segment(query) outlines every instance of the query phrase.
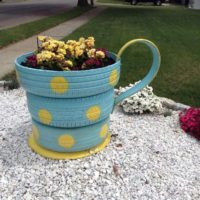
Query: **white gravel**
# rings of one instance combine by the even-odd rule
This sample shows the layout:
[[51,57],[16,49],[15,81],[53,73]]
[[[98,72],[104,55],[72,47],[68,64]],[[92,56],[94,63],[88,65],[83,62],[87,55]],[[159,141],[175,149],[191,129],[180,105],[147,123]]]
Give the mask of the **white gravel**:
[[43,158],[31,151],[27,145],[27,137],[31,130],[31,126],[30,117],[26,105],[26,100],[23,90],[19,89],[8,92],[0,92],[0,184],[0,200],[16,200],[72,200],[102,200],[130,200],[134,199],[143,200],[200,200],[200,144],[194,139],[182,132],[179,127],[178,118],[178,112],[173,111],[172,116],[165,117],[161,115],[135,115],[131,116],[125,115],[117,108],[111,118],[111,126],[112,140],[108,147],[99,153],[87,158],[76,160],[64,160],[57,161]]

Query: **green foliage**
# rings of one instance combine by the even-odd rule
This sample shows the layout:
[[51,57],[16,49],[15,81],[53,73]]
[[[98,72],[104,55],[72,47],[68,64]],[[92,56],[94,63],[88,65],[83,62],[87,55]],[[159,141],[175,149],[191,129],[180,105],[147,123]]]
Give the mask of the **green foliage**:
[[[155,94],[167,97],[179,102],[195,106],[200,106],[200,83],[199,79],[200,75],[200,58],[199,54],[200,50],[200,12],[198,11],[188,9],[172,7],[172,8],[149,7],[111,8],[108,9],[87,24],[83,26],[64,39],[74,38],[75,40],[81,36],[95,36],[97,47],[105,47],[110,50],[117,53],[124,43],[135,38],[145,38],[151,40],[159,47],[162,57],[162,61],[161,68],[157,76],[152,83]],[[152,61],[150,51],[142,45],[135,45],[126,50],[122,58],[122,70],[119,85],[124,86],[141,79],[147,73]]]
[[[128,4],[128,2],[127,2],[124,0],[97,0],[97,2],[102,3],[106,3],[119,4]],[[129,4],[130,4],[131,3],[129,3]]]

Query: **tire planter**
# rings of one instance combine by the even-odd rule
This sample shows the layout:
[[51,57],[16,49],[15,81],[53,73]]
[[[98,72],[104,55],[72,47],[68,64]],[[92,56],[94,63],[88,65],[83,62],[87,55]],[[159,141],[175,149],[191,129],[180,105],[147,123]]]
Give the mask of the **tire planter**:
[[[22,62],[25,61],[26,57],[31,55],[32,53],[25,54],[17,58],[15,62],[18,77],[21,85],[26,91],[28,106],[29,111],[31,115],[33,124],[32,133],[29,137],[29,146],[36,152],[45,157],[56,159],[74,159],[90,155],[99,151],[105,147],[110,142],[109,125],[109,116],[115,105],[124,99],[136,93],[150,83],[157,73],[160,65],[160,54],[158,48],[150,41],[143,39],[135,39],[125,44],[121,49],[117,55],[110,53],[110,55],[116,62],[113,64],[103,68],[79,71],[52,71],[29,68],[21,65]],[[114,94],[114,88],[119,81],[120,73],[120,57],[123,52],[128,46],[137,42],[146,44],[152,52],[153,57],[153,61],[151,69],[142,81],[132,88],[116,97]]]

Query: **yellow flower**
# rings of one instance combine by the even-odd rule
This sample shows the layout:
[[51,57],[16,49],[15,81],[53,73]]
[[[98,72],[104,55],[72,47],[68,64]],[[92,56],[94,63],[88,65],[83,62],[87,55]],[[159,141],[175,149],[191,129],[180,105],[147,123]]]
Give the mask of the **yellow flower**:
[[38,63],[42,63],[43,61],[47,61],[47,62],[51,60],[55,55],[55,53],[48,51],[45,50],[43,51],[42,52],[37,54],[36,56],[37,60]]
[[93,48],[91,49],[87,52],[88,57],[92,58],[95,57],[95,53],[96,49]]
[[[80,63],[84,57],[85,53],[90,58],[98,58],[100,59],[105,58],[105,53],[102,51],[98,51],[94,48],[95,44],[95,40],[94,37],[87,37],[89,38],[80,37],[77,41],[75,40],[69,40],[66,42],[61,41],[53,39],[53,38],[45,36],[38,36],[38,40],[40,40],[41,46],[42,51],[37,54],[37,62],[43,64],[52,65],[55,61],[57,67],[59,67],[63,69],[64,70],[71,70],[71,68],[75,65],[73,62],[74,59],[80,59]],[[80,66],[84,69],[86,66],[84,63]]]
[[84,37],[80,37],[79,40],[80,43],[84,43],[85,42],[85,38]]
[[101,59],[105,58],[105,53],[102,51],[96,51],[96,57]]
[[56,48],[56,45],[54,44],[48,44],[50,45],[46,47],[47,50],[52,51]]
[[59,41],[58,44],[59,47],[62,48],[66,45],[65,44],[63,41]]
[[67,44],[65,44],[64,47],[65,50],[68,50],[70,46]]
[[45,41],[47,38],[47,36],[45,36],[39,35],[38,38],[38,40],[43,41]]
[[83,50],[87,49],[86,48],[86,47],[85,43],[81,43],[79,47]]
[[66,43],[66,44],[74,46],[74,44],[75,46],[77,42],[74,40],[68,40]]
[[66,50],[61,48],[58,48],[57,51],[57,53],[65,55],[66,54]]
[[75,49],[75,56],[76,58],[82,55],[84,52],[81,48],[77,46]]
[[89,38],[88,36],[88,40],[93,40],[94,41],[95,40],[94,37],[90,36]]
[[80,42],[76,42],[75,46],[78,47],[82,44]]
[[75,51],[75,57],[77,58],[83,54],[83,51],[81,50],[77,50],[79,51]]
[[63,60],[64,59],[64,55],[62,54],[57,54],[59,55],[55,55],[54,58],[57,60]]
[[49,46],[49,42],[43,42],[42,45],[43,48],[45,48]]
[[48,41],[56,41],[51,37],[47,37],[48,39]]
[[88,37],[85,41],[86,46],[89,48],[91,48],[95,46],[95,42],[94,37]]
[[46,41],[48,42],[43,42],[42,45],[43,49],[46,50],[50,51],[54,51],[57,46],[54,42],[50,41]]
[[64,47],[65,50],[69,52],[71,56],[74,56],[74,46],[68,45],[66,44]]
[[74,51],[74,47],[73,46],[69,46],[68,50],[71,52]]
[[71,60],[67,60],[66,62],[65,60],[65,64],[70,67],[74,66],[73,65],[73,62]]

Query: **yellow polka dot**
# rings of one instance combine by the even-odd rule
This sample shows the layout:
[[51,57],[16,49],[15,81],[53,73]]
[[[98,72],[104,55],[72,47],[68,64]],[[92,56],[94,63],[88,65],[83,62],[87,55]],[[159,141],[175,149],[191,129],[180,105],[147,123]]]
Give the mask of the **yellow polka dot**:
[[86,115],[89,120],[93,121],[97,120],[100,116],[101,112],[101,110],[99,106],[94,106],[90,107],[86,112]]
[[62,147],[66,148],[70,148],[75,144],[75,140],[74,139],[71,135],[66,134],[61,136],[58,138],[58,144]]
[[117,84],[118,78],[118,73],[117,69],[115,69],[110,73],[109,80],[109,84],[113,86],[115,86]]
[[38,129],[34,124],[32,128],[32,133],[35,140],[37,141],[39,138],[39,130]]
[[40,109],[38,113],[39,118],[42,123],[46,124],[50,124],[52,120],[52,116],[50,112],[45,109]]
[[55,77],[51,79],[50,86],[52,90],[56,93],[61,94],[65,93],[68,89],[68,81],[63,77]]
[[104,124],[101,129],[100,133],[100,137],[105,138],[108,132],[108,125],[106,124]]

